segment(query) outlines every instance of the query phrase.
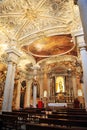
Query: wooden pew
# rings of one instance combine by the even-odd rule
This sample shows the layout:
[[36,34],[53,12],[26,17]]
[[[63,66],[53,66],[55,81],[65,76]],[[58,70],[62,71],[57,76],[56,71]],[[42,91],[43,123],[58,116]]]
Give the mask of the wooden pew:
[[74,108],[61,108],[63,109],[58,109],[52,112],[71,112],[78,113],[76,112],[81,113],[87,112],[86,111],[86,109]]
[[25,120],[25,123],[28,117],[28,113],[20,112],[12,112],[2,111],[2,115],[10,115],[14,116],[14,115],[18,117],[18,120],[20,120],[24,122]]
[[3,123],[2,120],[2,115],[0,113],[0,130],[2,130]]
[[4,111],[6,112],[2,112],[2,115],[8,115],[6,116],[11,115],[12,116],[16,115],[18,117],[18,121],[21,125],[23,122],[23,124],[27,122],[37,122],[38,120],[38,118],[42,117],[46,117],[45,114],[41,113],[43,114],[38,113],[34,113],[22,112],[23,111],[18,112],[14,111],[15,112],[8,112]]
[[[5,112],[7,111],[1,113],[3,114],[0,116],[2,116],[1,119],[3,123],[2,125],[2,129],[4,126],[5,130],[6,128],[13,129],[14,128],[18,130],[19,129],[21,129],[22,125],[23,125],[27,122],[29,122],[28,113],[20,112]],[[12,128],[12,126],[13,126],[13,127]]]
[[52,125],[40,124],[33,124],[27,123],[26,126],[26,130],[41,130],[39,129],[44,130],[87,130],[83,128],[74,128],[76,127],[72,128],[64,127]]
[[42,117],[46,117],[46,111],[45,113],[44,109],[39,110],[41,109],[24,109],[22,110],[18,111],[20,110],[16,111],[16,110],[12,112],[16,113],[14,112],[20,112],[22,116],[24,114],[22,113],[27,113],[28,114],[28,118],[30,118],[31,120],[31,117],[33,121],[33,118]]
[[18,118],[15,114],[14,116],[12,115],[7,115],[3,114],[5,115],[0,115],[0,118],[2,122],[1,130],[2,128],[9,129],[16,129],[17,130],[19,125],[18,125],[17,121],[18,123]]
[[62,119],[66,119],[79,120],[87,120],[87,115],[74,115],[76,114],[71,115],[67,113],[68,114],[48,114],[47,117],[49,118]]
[[75,112],[70,112],[72,111],[67,112],[63,112],[53,111],[52,114],[62,114],[75,115],[87,115],[87,112],[77,112],[79,111]]
[[74,108],[68,108],[67,111],[70,112],[86,112],[86,109]]
[[84,120],[74,120],[64,119],[60,119],[46,118],[39,118],[39,123],[51,124],[49,125],[53,124],[51,125],[58,125],[70,127],[86,127],[87,129],[87,120],[82,121]]

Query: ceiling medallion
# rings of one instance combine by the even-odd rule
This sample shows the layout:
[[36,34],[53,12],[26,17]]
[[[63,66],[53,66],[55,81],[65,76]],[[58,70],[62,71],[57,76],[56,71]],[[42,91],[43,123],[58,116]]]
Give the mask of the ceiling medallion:
[[27,9],[25,15],[25,17],[29,18],[30,21],[34,20],[38,17],[39,11],[32,9]]

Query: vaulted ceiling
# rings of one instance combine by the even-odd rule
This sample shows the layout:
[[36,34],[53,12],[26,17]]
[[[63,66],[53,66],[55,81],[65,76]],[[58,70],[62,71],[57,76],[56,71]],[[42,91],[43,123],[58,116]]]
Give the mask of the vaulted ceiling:
[[[19,69],[25,70],[27,71],[31,71],[31,68],[37,64],[43,69],[44,67],[44,71],[46,70],[50,72],[55,68],[61,70],[65,68],[66,71],[68,67],[69,68],[73,70],[77,69],[76,68],[76,63],[78,59],[77,45],[76,44],[73,40],[72,32],[81,29],[82,27],[79,14],[79,10],[77,5],[74,5],[74,1],[72,0],[1,0],[0,3],[0,58],[1,62],[3,62],[7,64],[7,57],[6,50],[10,47],[15,47],[21,54],[20,61],[19,59],[18,65]],[[61,65],[61,67],[58,66]]]

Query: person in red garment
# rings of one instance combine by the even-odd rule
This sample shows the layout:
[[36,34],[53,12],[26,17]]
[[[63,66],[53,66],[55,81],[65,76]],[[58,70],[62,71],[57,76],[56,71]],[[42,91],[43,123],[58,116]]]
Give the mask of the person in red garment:
[[43,108],[43,106],[42,97],[41,100],[38,101],[38,108]]

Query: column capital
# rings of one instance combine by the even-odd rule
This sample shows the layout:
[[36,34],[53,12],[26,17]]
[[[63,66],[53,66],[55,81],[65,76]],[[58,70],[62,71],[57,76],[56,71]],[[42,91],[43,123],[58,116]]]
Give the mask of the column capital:
[[79,30],[79,31],[73,33],[74,41],[78,46],[80,48],[86,48],[87,45],[86,44],[84,39],[84,35],[83,30]]
[[76,38],[77,44],[79,48],[86,48],[87,45],[86,44],[84,39],[84,35],[79,35],[81,36],[76,36]]
[[6,51],[9,56],[8,57],[8,62],[13,62],[13,63],[17,64],[18,60],[18,59],[21,55],[20,54],[16,49],[12,48],[11,48]]

